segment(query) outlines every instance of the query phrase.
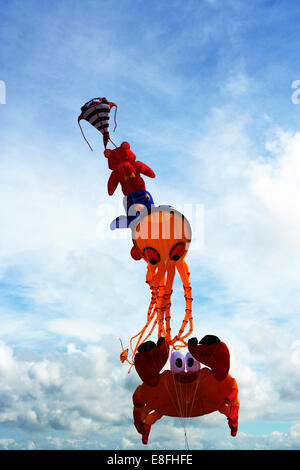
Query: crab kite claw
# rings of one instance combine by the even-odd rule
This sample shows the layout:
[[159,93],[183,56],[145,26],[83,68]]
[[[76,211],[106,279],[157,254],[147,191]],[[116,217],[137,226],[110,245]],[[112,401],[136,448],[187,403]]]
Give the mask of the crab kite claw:
[[239,405],[235,405],[230,407],[230,413],[227,419],[228,419],[228,425],[231,431],[231,436],[234,437],[236,436],[238,429],[238,419]]
[[147,341],[143,343],[139,346],[138,350],[135,356],[134,362],[136,370],[142,381],[148,385],[152,386],[156,386],[159,382],[159,373],[168,360],[169,354],[169,345],[164,337],[160,337],[156,344],[152,341]]
[[[143,405],[138,406],[140,407],[134,406],[134,408],[133,415],[135,428],[142,436],[142,443],[147,445],[148,441],[149,435],[151,429],[151,425],[144,422],[143,419]],[[134,401],[135,400],[135,396],[134,395],[133,400]]]
[[213,374],[216,379],[220,381],[224,380],[227,376],[229,371],[230,365],[230,355],[229,350],[225,343],[223,342],[217,337],[213,335],[206,335],[200,340],[199,345],[197,338],[191,338],[188,342],[188,347],[189,351],[196,360],[205,365],[211,368]]

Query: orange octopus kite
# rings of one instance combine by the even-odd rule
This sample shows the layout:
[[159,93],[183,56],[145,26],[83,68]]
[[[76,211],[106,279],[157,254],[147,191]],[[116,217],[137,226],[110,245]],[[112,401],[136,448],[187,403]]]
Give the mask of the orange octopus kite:
[[[150,214],[146,211],[131,224],[134,246],[139,254],[147,263],[146,281],[149,285],[152,294],[145,325],[139,333],[132,338],[130,342],[133,360],[139,346],[149,338],[157,325],[158,328],[158,338],[165,337],[169,345],[176,350],[187,346],[186,338],[190,335],[193,329],[191,289],[188,266],[184,258],[188,250],[191,239],[191,230],[190,225],[184,215],[169,206],[152,207]],[[171,315],[170,311],[172,288],[176,272],[178,272],[183,285],[185,300],[185,315],[178,333],[173,337],[171,333]],[[121,354],[122,363],[126,360],[133,366],[134,362],[128,359],[128,349]],[[184,332],[188,323],[188,331]],[[136,343],[133,347],[133,342],[137,338]]]

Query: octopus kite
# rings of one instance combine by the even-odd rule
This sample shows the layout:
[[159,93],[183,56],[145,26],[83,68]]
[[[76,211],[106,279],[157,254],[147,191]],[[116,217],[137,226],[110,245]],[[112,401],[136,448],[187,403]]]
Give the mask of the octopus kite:
[[[186,338],[190,335],[193,329],[191,286],[189,279],[189,271],[188,266],[184,258],[188,250],[191,239],[191,227],[185,216],[170,206],[159,206],[152,208],[150,213],[145,211],[130,224],[132,231],[132,238],[135,252],[146,261],[147,265],[146,281],[151,289],[151,299],[148,309],[146,323],[140,332],[132,338],[130,342],[133,360],[139,346],[149,338],[157,326],[158,339],[163,336],[174,350],[187,346]],[[185,301],[185,315],[178,333],[173,336],[171,330],[171,302],[172,288],[176,272],[178,272],[183,286]],[[121,354],[121,361],[127,360],[132,366],[134,362],[129,359],[126,351]],[[132,343],[137,339],[134,347]],[[185,332],[187,325],[189,329]]]

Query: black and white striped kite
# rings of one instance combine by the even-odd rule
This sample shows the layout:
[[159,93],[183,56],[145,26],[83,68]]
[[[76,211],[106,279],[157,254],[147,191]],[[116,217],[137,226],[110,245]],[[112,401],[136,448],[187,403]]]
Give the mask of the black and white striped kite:
[[84,119],[94,126],[94,127],[102,133],[104,146],[106,149],[108,141],[110,141],[116,146],[110,139],[109,130],[109,125],[110,111],[112,107],[116,107],[114,119],[115,125],[114,131],[116,127],[116,118],[117,104],[110,102],[105,98],[95,98],[85,103],[81,108],[81,113],[78,119],[78,123],[82,134],[85,140],[88,144],[91,150],[93,150],[86,138],[81,127],[80,122],[83,118]]

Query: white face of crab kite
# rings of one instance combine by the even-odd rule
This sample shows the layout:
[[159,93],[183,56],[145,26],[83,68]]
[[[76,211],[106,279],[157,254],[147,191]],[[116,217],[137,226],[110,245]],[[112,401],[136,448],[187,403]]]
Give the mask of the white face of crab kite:
[[185,383],[190,383],[194,381],[197,377],[197,373],[201,368],[201,364],[192,356],[190,352],[187,352],[185,356],[181,351],[174,351],[171,355],[170,360],[171,370],[174,375],[176,380]]
[[175,351],[171,354],[170,363],[172,372],[176,373],[185,372],[195,372],[200,370],[201,366],[200,362],[199,362],[192,356],[190,352],[187,352],[185,356],[181,351]]

